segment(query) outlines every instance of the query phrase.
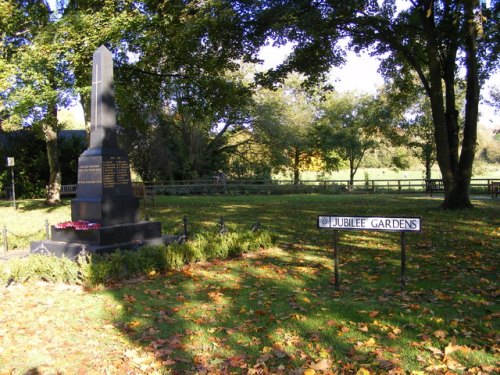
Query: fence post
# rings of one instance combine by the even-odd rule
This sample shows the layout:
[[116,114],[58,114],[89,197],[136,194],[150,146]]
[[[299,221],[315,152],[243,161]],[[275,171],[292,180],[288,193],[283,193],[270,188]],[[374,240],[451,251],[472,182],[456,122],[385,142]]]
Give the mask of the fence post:
[[220,232],[219,232],[221,235],[226,233],[227,231],[227,229],[225,225],[224,217],[221,216],[220,219],[219,224],[220,228]]
[[188,237],[188,219],[186,215],[184,215],[183,218],[183,231],[184,241],[187,241]]
[[398,180],[398,193],[401,194],[401,180]]
[[49,222],[47,218],[45,221],[45,225],[46,239],[49,240],[50,238],[49,226]]
[[7,229],[5,225],[3,227],[3,240],[4,248],[4,252],[8,252],[8,248],[7,233]]

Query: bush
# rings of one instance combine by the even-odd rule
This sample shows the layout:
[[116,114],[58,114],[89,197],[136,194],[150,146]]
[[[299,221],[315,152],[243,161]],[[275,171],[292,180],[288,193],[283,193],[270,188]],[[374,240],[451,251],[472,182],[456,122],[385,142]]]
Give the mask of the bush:
[[67,258],[59,258],[54,256],[34,255],[29,256],[29,257],[11,260],[3,265],[0,271],[0,279],[3,284],[14,282],[19,283],[23,283],[29,280],[35,281],[40,280],[50,282],[76,283],[78,280],[79,269],[78,265]]
[[34,255],[24,258],[12,260],[0,266],[0,283],[4,285],[11,282],[23,283],[29,280],[41,280],[49,282],[59,282],[75,284],[82,284],[90,287],[108,282],[131,278],[136,276],[163,273],[169,270],[178,269],[187,264],[205,260],[219,259],[238,256],[243,253],[269,247],[275,242],[275,238],[269,233],[265,231],[251,232],[251,231],[221,234],[210,232],[204,232],[196,235],[193,240],[181,244],[175,243],[167,245],[147,246],[142,247],[135,251],[116,251],[112,253],[101,255],[95,254],[79,257],[74,261],[53,256]]

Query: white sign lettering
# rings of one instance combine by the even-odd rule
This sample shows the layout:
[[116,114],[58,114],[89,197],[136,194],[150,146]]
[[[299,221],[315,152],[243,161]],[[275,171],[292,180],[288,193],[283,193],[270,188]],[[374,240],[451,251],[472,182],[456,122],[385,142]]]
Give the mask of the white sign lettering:
[[413,217],[406,218],[396,217],[373,217],[321,215],[318,218],[318,228],[323,229],[354,230],[368,230],[387,231],[410,232],[421,232],[421,219]]

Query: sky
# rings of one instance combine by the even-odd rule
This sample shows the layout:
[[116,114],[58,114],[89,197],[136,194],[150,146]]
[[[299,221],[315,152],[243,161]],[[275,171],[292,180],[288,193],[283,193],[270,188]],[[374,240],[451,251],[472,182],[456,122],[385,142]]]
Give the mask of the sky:
[[[353,52],[347,52],[347,63],[342,68],[332,68],[330,72],[330,78],[331,83],[335,84],[335,89],[340,92],[357,90],[358,91],[374,93],[379,86],[383,84],[383,80],[381,76],[377,71],[379,64],[378,60],[365,53],[357,55]],[[287,45],[280,47],[275,47],[269,45],[262,48],[259,54],[259,58],[264,60],[263,67],[265,69],[273,68],[280,64],[292,50],[292,45]]]
[[[339,92],[354,91],[373,93],[384,83],[383,78],[378,72],[379,64],[379,60],[366,53],[357,54],[351,51],[347,53],[347,61],[344,66],[332,68],[329,75],[330,82],[334,85],[335,90]],[[262,48],[259,55],[260,59],[264,60],[263,68],[268,69],[276,66],[282,62],[292,50],[292,45],[287,45],[280,47],[275,47],[269,45]],[[496,129],[500,128],[500,114],[496,114],[491,106],[484,103],[480,102],[480,121],[486,128]],[[500,87],[500,71],[498,71],[487,81],[481,94],[485,95],[490,87]]]

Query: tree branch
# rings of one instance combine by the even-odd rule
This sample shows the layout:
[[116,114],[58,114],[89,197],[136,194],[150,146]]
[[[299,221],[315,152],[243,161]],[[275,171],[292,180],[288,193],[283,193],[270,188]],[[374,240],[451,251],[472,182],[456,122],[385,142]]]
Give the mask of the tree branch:
[[118,69],[126,70],[142,74],[159,77],[166,78],[190,78],[190,76],[174,73],[167,73],[167,74],[152,72],[153,71],[148,71],[135,67],[127,65],[120,65],[122,66],[117,66],[117,70]]

